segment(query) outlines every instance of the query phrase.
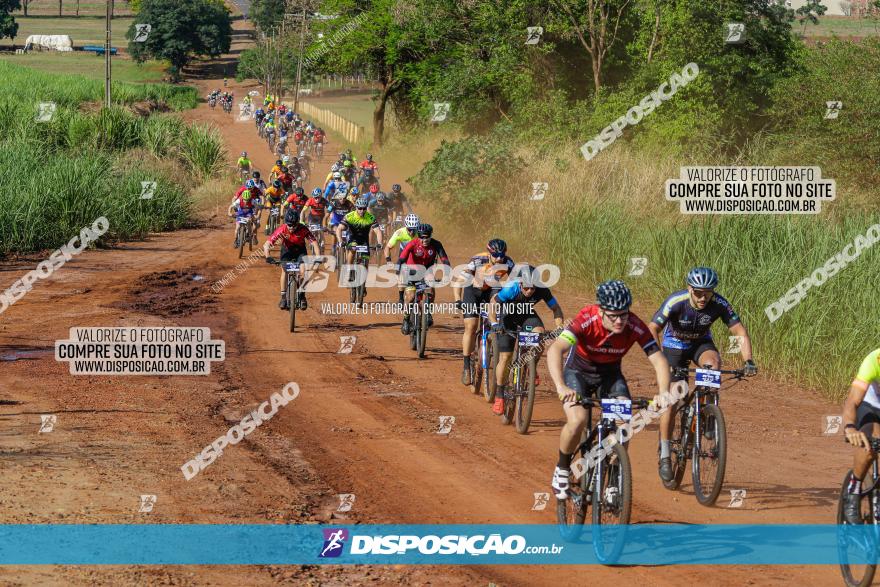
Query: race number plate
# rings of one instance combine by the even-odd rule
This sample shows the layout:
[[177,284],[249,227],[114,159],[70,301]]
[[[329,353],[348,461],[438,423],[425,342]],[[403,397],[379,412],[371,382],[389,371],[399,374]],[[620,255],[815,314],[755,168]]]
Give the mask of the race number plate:
[[354,248],[357,253],[365,254],[369,253],[369,248],[368,246],[360,245],[356,245]]
[[292,272],[299,271],[300,267],[300,263],[285,263],[284,266],[285,271],[290,272]]
[[524,332],[520,332],[518,335],[518,342],[521,347],[535,347],[539,345],[540,339],[540,333]]
[[322,228],[321,226],[316,224],[311,224],[313,225],[309,225],[309,230],[312,232],[321,232]]
[[623,420],[627,421],[631,419],[632,413],[632,400],[615,398],[615,399],[601,399],[602,417]]
[[715,388],[720,388],[721,384],[721,375],[720,371],[705,369],[695,369],[695,386],[701,386]]
[[427,289],[429,289],[429,286],[423,281],[421,281],[414,284],[415,288],[418,292],[421,292]]
[[237,222],[240,224],[246,224],[250,221],[250,217],[249,216],[245,216],[243,217],[239,217],[237,218]]
[[272,207],[270,211],[270,216],[274,217],[279,215],[280,211],[280,209],[276,207]]

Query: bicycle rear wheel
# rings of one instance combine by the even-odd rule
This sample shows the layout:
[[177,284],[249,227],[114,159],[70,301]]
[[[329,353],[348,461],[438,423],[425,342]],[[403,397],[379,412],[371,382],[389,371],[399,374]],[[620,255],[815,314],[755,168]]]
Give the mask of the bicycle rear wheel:
[[242,258],[245,244],[245,240],[248,236],[243,224],[239,224],[237,230],[237,238],[239,245],[239,258]]
[[410,349],[415,351],[417,348],[419,336],[419,330],[421,326],[420,320],[418,320],[414,310],[416,304],[413,305],[408,316],[408,318],[410,325]]
[[713,404],[707,404],[701,408],[700,434],[702,438],[694,439],[694,445],[692,469],[695,496],[700,504],[707,506],[713,505],[720,494],[723,484],[726,466],[726,427],[723,415],[719,407]]
[[527,434],[532,418],[536,389],[537,357],[531,357],[522,368],[519,376],[521,381],[520,385],[522,392],[517,394],[516,401],[515,415],[514,419],[516,430],[519,434]]
[[680,485],[683,478],[690,449],[690,446],[685,446],[685,436],[687,436],[687,445],[691,444],[690,434],[685,434],[687,415],[687,410],[686,406],[679,406],[678,411],[674,419],[674,426],[670,440],[670,454],[673,472],[673,479],[669,482],[661,480],[665,488],[672,490],[677,489]]
[[604,564],[613,564],[619,557],[625,543],[626,527],[630,520],[632,501],[632,477],[630,461],[625,446],[619,443],[614,445],[602,464],[602,477],[594,481],[592,496],[592,523],[594,551],[599,561]]
[[[838,545],[839,565],[846,585],[850,587],[866,587],[872,583],[876,569],[876,564],[867,564],[867,561],[876,560],[878,546],[876,541],[868,540],[867,534],[862,541],[861,536],[838,533]],[[845,476],[839,497],[837,517],[837,523],[840,527],[846,524],[844,516],[844,500],[852,473],[850,470]],[[860,499],[863,522],[871,524],[874,519],[871,493]],[[870,482],[870,475],[865,479],[865,483]]]
[[476,350],[471,353],[471,370],[472,392],[477,395],[482,394],[482,382],[484,374],[481,363],[480,354],[479,341]]

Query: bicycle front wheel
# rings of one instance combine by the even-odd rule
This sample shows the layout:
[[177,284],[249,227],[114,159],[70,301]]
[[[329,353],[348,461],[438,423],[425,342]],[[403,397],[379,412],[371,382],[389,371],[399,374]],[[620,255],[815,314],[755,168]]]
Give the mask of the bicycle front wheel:
[[287,293],[287,297],[289,308],[289,330],[292,334],[295,330],[296,318],[296,313],[298,302],[298,295],[296,280],[288,276]]
[[495,372],[497,364],[497,348],[495,344],[493,335],[488,335],[486,342],[486,359],[488,367],[485,369],[484,378],[485,379],[483,389],[484,397],[488,403],[494,402],[497,388],[497,384]]
[[722,489],[726,466],[726,427],[723,415],[719,407],[713,404],[708,404],[701,408],[700,423],[699,429],[701,438],[695,438],[694,443],[692,471],[695,495],[699,503],[705,506],[710,506],[715,503]]
[[516,401],[515,415],[514,419],[516,430],[519,434],[527,434],[532,417],[536,390],[537,357],[531,357],[522,368],[519,377],[520,377],[522,392],[517,394]]
[[[838,535],[838,545],[839,565],[846,585],[850,587],[866,587],[872,583],[876,569],[876,564],[868,564],[869,561],[876,561],[878,545],[876,541],[868,538],[872,535],[876,537],[876,533],[867,533],[863,536],[855,534],[847,534],[841,531]],[[844,478],[839,497],[837,517],[837,524],[842,527],[847,523],[844,517],[844,503],[852,473],[850,470]],[[861,509],[861,518],[863,523],[871,524],[874,519],[871,493],[860,499]],[[871,481],[870,475],[865,480],[866,484]]]
[[420,311],[417,317],[417,322],[419,322],[419,329],[417,343],[418,358],[424,358],[426,349],[426,340],[428,328],[428,307],[426,303],[423,302],[419,305]]
[[557,499],[557,522],[559,533],[564,540],[571,542],[578,540],[581,534],[591,499],[588,488],[588,482],[593,470],[588,470],[580,477],[575,479],[573,470],[567,497],[563,500]]
[[239,224],[237,231],[237,237],[239,245],[239,258],[242,258],[245,244],[245,239],[248,238],[247,230],[245,228],[243,224]]
[[683,478],[689,453],[689,446],[685,446],[691,444],[690,435],[685,433],[687,421],[687,408],[683,406],[679,406],[678,411],[674,419],[674,426],[670,440],[670,455],[673,471],[673,479],[669,482],[661,480],[665,488],[672,490],[677,489],[680,485]]
[[619,558],[625,542],[626,526],[630,520],[632,501],[632,473],[627,451],[624,445],[616,442],[602,464],[600,478],[594,480],[592,496],[592,523],[594,551],[599,561],[604,564],[613,564]]

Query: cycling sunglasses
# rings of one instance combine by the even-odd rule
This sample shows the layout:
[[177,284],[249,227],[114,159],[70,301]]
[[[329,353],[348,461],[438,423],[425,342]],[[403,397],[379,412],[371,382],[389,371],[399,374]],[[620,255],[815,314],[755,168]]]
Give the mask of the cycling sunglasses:
[[607,317],[610,321],[615,322],[619,321],[623,322],[623,321],[627,320],[630,314],[629,312],[617,313],[604,312],[605,317]]

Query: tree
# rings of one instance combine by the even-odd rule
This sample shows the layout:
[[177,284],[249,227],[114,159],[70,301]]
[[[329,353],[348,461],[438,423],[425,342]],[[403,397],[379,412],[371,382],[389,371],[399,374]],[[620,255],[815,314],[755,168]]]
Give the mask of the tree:
[[799,22],[803,25],[803,29],[802,34],[805,35],[807,23],[811,23],[815,25],[819,24],[818,16],[823,16],[828,9],[823,5],[822,5],[820,0],[807,0],[806,4],[802,6],[795,11],[799,18]]
[[248,14],[248,18],[257,25],[260,30],[267,34],[279,27],[283,20],[285,12],[285,0],[254,0],[251,4]]
[[[230,49],[232,32],[230,13],[221,0],[142,0],[141,9],[126,34],[129,41],[128,50],[135,60],[142,62],[150,58],[168,60],[172,66],[169,70],[177,80],[182,69],[196,56],[217,57]],[[152,25],[152,30],[145,42],[132,42],[135,32],[135,23]]]
[[16,36],[18,29],[18,23],[16,23],[11,13],[12,11],[20,9],[21,5],[19,0],[0,0],[0,39],[7,37],[12,38]]
[[553,0],[552,4],[564,13],[570,23],[579,42],[588,53],[592,63],[592,71],[595,94],[597,98],[603,82],[603,73],[606,57],[619,38],[621,21],[629,9],[632,0]]

